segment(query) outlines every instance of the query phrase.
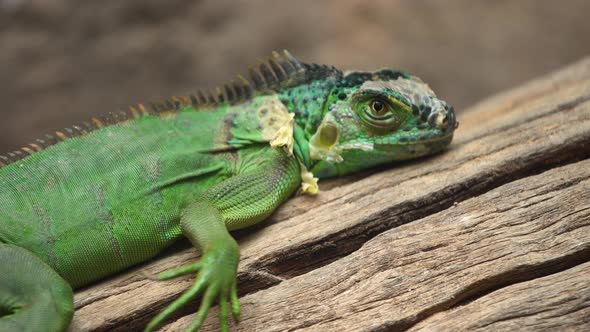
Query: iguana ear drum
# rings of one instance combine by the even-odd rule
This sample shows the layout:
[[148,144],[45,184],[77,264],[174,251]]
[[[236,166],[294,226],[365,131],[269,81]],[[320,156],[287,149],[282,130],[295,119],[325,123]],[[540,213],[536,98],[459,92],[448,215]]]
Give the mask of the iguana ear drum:
[[339,132],[337,128],[334,124],[329,122],[322,124],[318,130],[317,137],[317,145],[325,148],[329,148],[336,144],[338,140]]

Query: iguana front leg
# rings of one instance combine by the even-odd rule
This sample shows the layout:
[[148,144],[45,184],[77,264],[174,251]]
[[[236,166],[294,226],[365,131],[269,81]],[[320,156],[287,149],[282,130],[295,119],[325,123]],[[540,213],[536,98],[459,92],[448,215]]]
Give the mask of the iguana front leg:
[[168,279],[192,273],[197,273],[194,285],[149,322],[146,331],[152,331],[177,310],[199,294],[203,294],[202,301],[195,318],[186,331],[195,331],[200,328],[214,300],[218,300],[220,312],[220,325],[222,331],[228,331],[229,303],[235,320],[239,319],[239,308],[236,285],[236,273],[239,256],[239,247],[228,231],[249,226],[266,218],[297,188],[301,180],[298,162],[281,149],[269,149],[262,151],[244,167],[245,171],[222,182],[211,188],[185,210],[181,219],[181,227],[184,234],[193,244],[201,250],[202,257],[198,262],[163,272],[157,276],[161,279]]

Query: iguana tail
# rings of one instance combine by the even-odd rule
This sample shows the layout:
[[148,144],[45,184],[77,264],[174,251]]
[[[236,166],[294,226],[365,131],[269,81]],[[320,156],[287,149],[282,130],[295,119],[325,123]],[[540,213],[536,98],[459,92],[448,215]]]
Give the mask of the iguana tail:
[[71,287],[50,267],[35,255],[25,249],[12,245],[0,243],[0,331],[65,331],[71,320],[74,312],[73,303],[73,293]]

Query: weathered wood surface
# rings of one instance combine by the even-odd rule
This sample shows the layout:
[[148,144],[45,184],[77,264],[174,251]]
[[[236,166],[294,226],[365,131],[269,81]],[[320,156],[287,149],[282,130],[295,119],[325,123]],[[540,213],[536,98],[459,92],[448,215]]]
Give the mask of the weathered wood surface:
[[[382,329],[405,329],[435,312],[453,307],[496,288],[552,273],[590,259],[590,202],[580,205],[579,198],[590,193],[590,159],[507,184],[438,213],[380,234],[366,243],[357,251],[328,265],[285,281],[274,287],[243,297],[244,317],[237,331],[351,331],[368,330],[378,327]],[[590,289],[586,287],[586,292],[566,294],[584,304],[576,314],[580,317],[590,317]],[[176,331],[189,324],[192,314],[169,325],[167,331]],[[481,312],[468,312],[456,319],[458,325],[472,315],[489,314],[490,308]],[[555,326],[564,318],[554,315],[551,320]],[[590,275],[580,275],[587,287]],[[512,306],[514,299],[509,299],[506,304]]]
[[[233,331],[267,331],[306,330],[315,331],[402,330],[408,328],[431,330],[474,328],[486,330],[507,329],[513,326],[532,329],[562,325],[581,330],[590,328],[588,305],[590,290],[581,264],[590,260],[590,161],[584,161],[590,157],[590,62],[588,58],[559,72],[483,102],[458,117],[461,124],[451,148],[442,155],[402,164],[397,167],[328,182],[318,197],[299,197],[291,200],[258,229],[238,234],[242,255],[239,272],[243,321],[233,327]],[[166,282],[155,282],[145,278],[143,272],[152,273],[193,261],[198,254],[186,247],[158,260],[76,293],[76,311],[71,331],[127,331],[140,328],[153,315],[182,292],[193,281],[189,278]],[[552,287],[545,279],[553,277],[565,282],[556,285],[568,291],[558,303],[555,296],[546,299],[530,290],[536,287]],[[175,331],[186,325],[196,308],[196,303],[184,312],[186,316],[170,323],[164,330]],[[215,331],[217,320],[213,311],[203,330]],[[526,305],[533,300],[536,308]]]
[[590,281],[590,261],[562,272],[505,287],[487,295],[483,296],[464,306],[438,313],[424,320],[413,327],[409,331],[463,331],[467,330],[510,331],[518,331],[529,329],[554,331],[571,330],[587,330],[590,323]]

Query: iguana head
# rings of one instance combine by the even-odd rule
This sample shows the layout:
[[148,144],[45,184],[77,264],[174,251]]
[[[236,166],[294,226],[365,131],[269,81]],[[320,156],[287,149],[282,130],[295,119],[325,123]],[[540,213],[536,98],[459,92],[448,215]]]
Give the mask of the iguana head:
[[310,159],[317,161],[312,171],[317,177],[324,177],[345,174],[381,164],[423,156],[439,152],[449,144],[458,125],[453,108],[444,101],[436,97],[433,91],[420,79],[395,70],[384,69],[373,73],[361,72],[348,73],[333,88],[324,107],[324,118],[309,142]]

